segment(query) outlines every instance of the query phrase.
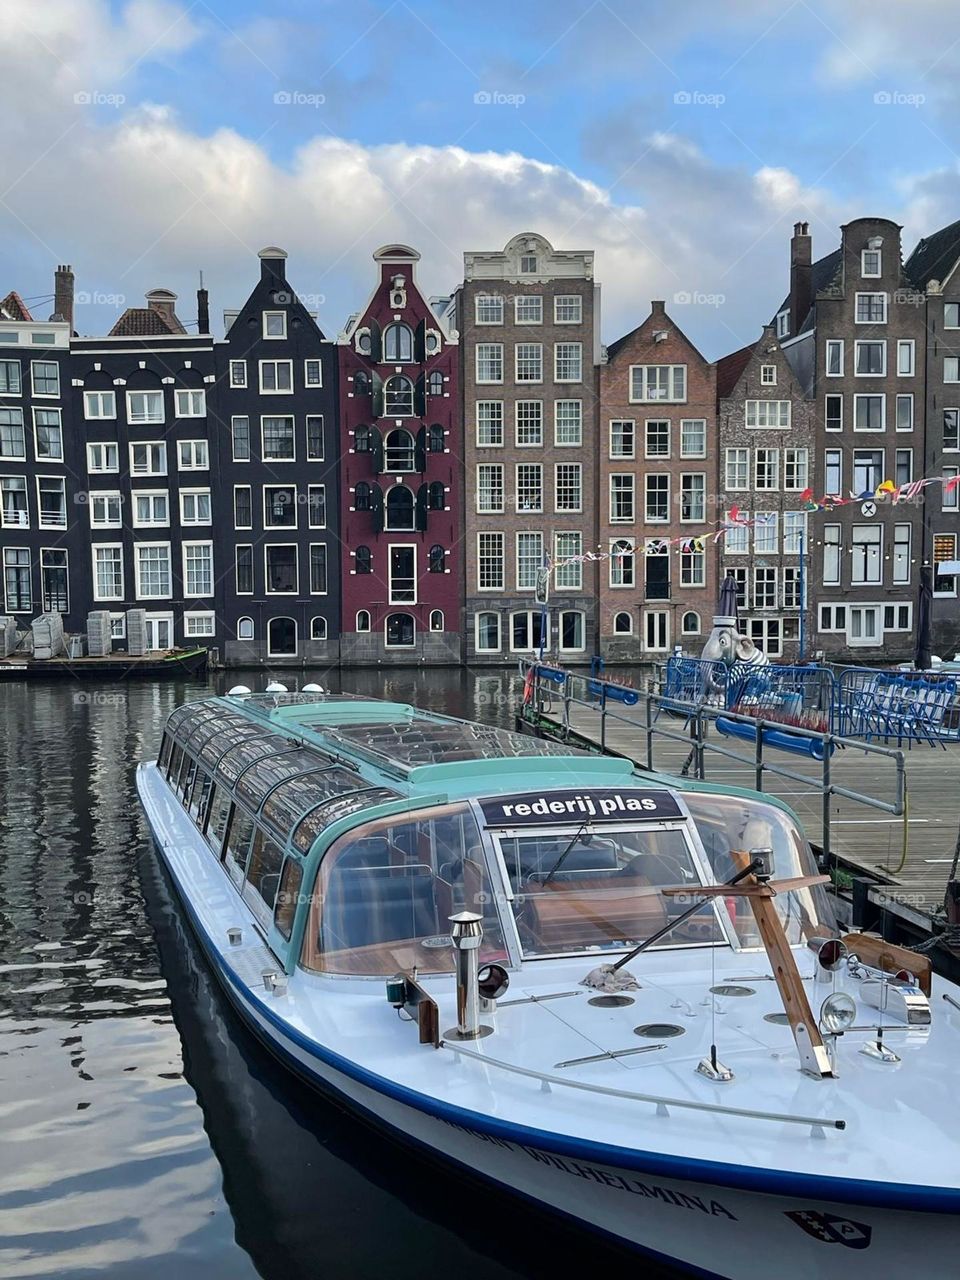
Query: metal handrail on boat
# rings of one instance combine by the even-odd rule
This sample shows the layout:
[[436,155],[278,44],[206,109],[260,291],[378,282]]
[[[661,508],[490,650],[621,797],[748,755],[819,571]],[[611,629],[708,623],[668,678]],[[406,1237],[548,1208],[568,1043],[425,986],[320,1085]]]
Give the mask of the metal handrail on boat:
[[805,1116],[730,1107],[718,1104],[671,1098],[641,1093],[564,1078],[502,1061],[465,1048],[461,1042],[451,1042],[441,1038],[439,1047],[511,1073],[540,1081],[542,1085],[556,1085],[592,1093],[650,1103],[656,1107],[658,1115],[669,1115],[669,1107],[700,1111],[735,1117],[811,1126],[814,1136],[824,1136],[817,1131],[826,1128],[845,1130],[847,1120]]

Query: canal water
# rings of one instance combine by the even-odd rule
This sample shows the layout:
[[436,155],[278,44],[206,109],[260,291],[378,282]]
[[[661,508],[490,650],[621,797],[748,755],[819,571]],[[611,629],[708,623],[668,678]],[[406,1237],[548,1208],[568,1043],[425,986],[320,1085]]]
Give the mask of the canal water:
[[[133,786],[135,764],[155,757],[166,717],[182,701],[222,691],[235,675],[206,682],[82,683],[55,681],[0,684],[0,1276],[70,1280],[109,1276],[124,1280],[297,1280],[414,1279],[438,1271],[463,1280],[504,1280],[639,1265],[626,1254],[434,1165],[377,1134],[289,1077],[238,1023],[186,930],[155,859]],[[516,675],[418,669],[317,674],[326,687],[414,702],[425,707],[511,727]],[[667,1275],[639,1263],[643,1276]]]

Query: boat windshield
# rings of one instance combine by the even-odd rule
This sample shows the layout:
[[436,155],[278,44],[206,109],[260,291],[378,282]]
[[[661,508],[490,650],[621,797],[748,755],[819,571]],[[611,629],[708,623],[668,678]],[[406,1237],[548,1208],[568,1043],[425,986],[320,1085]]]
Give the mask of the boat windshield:
[[452,972],[455,962],[449,931],[449,916],[468,909],[482,916],[483,938],[480,957],[483,962],[507,960],[500,924],[483,857],[480,834],[472,810],[465,804],[452,804],[373,821],[351,830],[334,843],[322,858],[313,895],[301,959],[304,968],[334,974],[389,976],[416,968],[422,973]]
[[[642,828],[592,830],[540,831],[498,835],[513,894],[513,907],[523,951],[527,957],[583,952],[598,949],[621,950],[647,940],[687,910],[694,900],[662,895],[661,888],[689,886],[693,889],[702,882],[682,826],[646,825]],[[724,941],[714,904],[705,901],[700,911],[678,923],[653,945],[663,947]]]

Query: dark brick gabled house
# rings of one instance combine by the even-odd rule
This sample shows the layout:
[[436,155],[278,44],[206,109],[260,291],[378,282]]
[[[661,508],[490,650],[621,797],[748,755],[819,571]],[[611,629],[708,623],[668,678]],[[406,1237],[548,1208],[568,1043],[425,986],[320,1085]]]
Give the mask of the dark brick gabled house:
[[[733,505],[756,523],[731,530],[717,543],[722,576],[729,570],[738,580],[742,629],[770,656],[789,662],[799,657],[802,625],[806,652],[810,653],[809,574],[811,551],[801,493],[816,484],[817,419],[814,401],[806,397],[771,326],[766,327],[758,341],[717,361],[719,494],[718,518],[727,519]],[[801,550],[805,557],[806,575],[801,570]]]
[[[954,222],[920,241],[904,266],[912,282],[925,296],[926,337],[925,392],[926,441],[923,470],[924,476],[956,477],[960,468],[960,222]],[[960,488],[948,492],[936,484],[923,490],[923,560],[932,566],[933,603],[932,616],[932,652],[950,659],[960,648],[960,608],[957,576],[939,573],[939,564],[960,560]]]
[[716,371],[668,315],[662,301],[653,301],[651,313],[636,329],[609,345],[600,367],[599,492],[600,544],[611,557],[600,565],[599,600],[601,655],[612,661],[656,660],[679,644],[698,655],[717,603],[716,550],[713,541],[666,545],[665,540],[705,537],[717,517]]
[[462,607],[462,446],[457,337],[420,291],[414,274],[420,254],[406,245],[390,244],[373,254],[378,278],[365,307],[350,318],[339,339],[341,486],[342,661],[346,664],[409,663],[457,664],[461,661]]

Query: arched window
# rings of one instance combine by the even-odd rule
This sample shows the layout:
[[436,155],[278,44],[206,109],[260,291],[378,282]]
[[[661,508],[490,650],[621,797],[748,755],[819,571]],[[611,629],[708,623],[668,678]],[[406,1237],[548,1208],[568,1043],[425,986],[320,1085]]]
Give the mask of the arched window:
[[584,614],[579,611],[561,611],[559,619],[560,645],[560,650],[581,650],[585,648],[585,637]]
[[396,648],[401,647],[413,647],[415,643],[415,625],[413,616],[406,613],[394,613],[387,616],[385,627],[385,641],[386,647]]
[[477,652],[498,652],[501,647],[501,619],[498,613],[491,611],[477,613],[475,621],[475,642]]
[[368,373],[362,371],[355,374],[353,380],[353,388],[355,396],[369,396],[371,392],[371,379]]
[[617,634],[631,634],[633,630],[633,619],[630,613],[623,611],[616,614],[614,618],[613,631]]
[[429,484],[428,491],[428,509],[433,510],[444,510],[445,506],[445,491],[443,483],[439,481],[434,481]]
[[327,638],[327,622],[324,617],[318,616],[311,620],[310,636],[312,641],[325,641]]
[[387,490],[386,505],[386,530],[414,530],[414,496],[412,491],[403,485],[396,485]]
[[355,431],[354,436],[354,448],[356,453],[369,453],[372,449],[372,434],[369,426],[358,426]]
[[389,472],[408,472],[414,470],[415,450],[413,435],[405,429],[396,429],[387,433],[384,443],[384,454],[385,470]]
[[681,627],[682,633],[690,635],[698,635],[701,631],[700,615],[694,611],[689,611],[683,615]]
[[356,484],[354,491],[354,506],[356,511],[367,511],[372,509],[372,493],[371,486],[366,482],[361,481]]
[[434,610],[430,612],[429,629],[434,632],[442,632],[444,628],[444,616],[441,610]]
[[387,379],[384,390],[384,416],[413,416],[413,385],[410,379],[401,375],[395,375]]
[[267,650],[268,656],[297,656],[297,625],[295,619],[288,617],[277,617],[269,619],[268,626],[268,633]]
[[428,382],[428,394],[431,396],[443,396],[444,382],[442,373],[438,371],[434,371],[429,375]]
[[369,632],[371,628],[371,622],[370,613],[366,610],[360,610],[356,616],[356,632]]
[[238,620],[237,627],[237,639],[247,641],[254,639],[255,631],[253,619],[249,617],[243,617]]
[[432,573],[443,573],[445,570],[445,552],[443,546],[436,544],[430,548],[428,562],[428,571]]
[[442,426],[435,424],[430,426],[428,434],[428,451],[434,453],[442,453],[444,450],[444,432]]
[[411,362],[413,358],[413,332],[407,325],[400,323],[395,323],[390,325],[385,329],[383,337],[383,361],[388,362]]
[[355,555],[355,570],[357,574],[370,574],[372,571],[372,553],[369,547],[361,545],[356,548]]

